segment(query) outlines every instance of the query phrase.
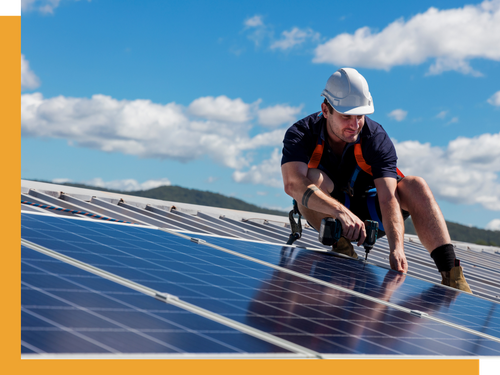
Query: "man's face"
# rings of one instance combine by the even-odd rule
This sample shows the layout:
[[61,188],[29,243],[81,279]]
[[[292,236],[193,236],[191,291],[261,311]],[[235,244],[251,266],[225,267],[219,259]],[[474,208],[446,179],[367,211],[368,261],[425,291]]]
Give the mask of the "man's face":
[[327,115],[323,109],[323,112],[327,120],[327,124],[328,132],[329,136],[333,138],[333,140],[338,142],[339,140],[344,142],[351,143],[356,142],[359,135],[365,122],[365,116],[363,115],[356,116],[352,115],[347,115],[341,114],[335,111],[331,112],[329,111]]

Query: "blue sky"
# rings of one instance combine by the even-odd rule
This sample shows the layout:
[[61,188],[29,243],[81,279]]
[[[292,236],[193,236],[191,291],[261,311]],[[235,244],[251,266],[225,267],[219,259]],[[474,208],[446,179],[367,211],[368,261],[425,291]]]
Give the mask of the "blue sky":
[[355,67],[367,78],[376,109],[371,118],[383,125],[395,143],[402,172],[426,177],[448,221],[500,230],[500,128],[497,118],[500,113],[500,2],[427,1],[411,2],[376,1],[202,1],[22,0],[22,117],[21,174],[24,179],[83,182],[103,187],[133,190],[167,184],[217,192],[270,208],[289,209],[292,200],[283,191],[280,170],[281,143],[285,130],[295,121],[320,109],[321,92],[330,74],[342,67]]

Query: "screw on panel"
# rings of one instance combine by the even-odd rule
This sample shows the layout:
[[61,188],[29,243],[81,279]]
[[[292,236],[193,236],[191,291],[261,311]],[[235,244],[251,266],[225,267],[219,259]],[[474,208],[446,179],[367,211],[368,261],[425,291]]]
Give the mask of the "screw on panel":
[[202,239],[194,238],[190,238],[191,242],[193,242],[199,244],[206,243],[206,241]]
[[423,317],[428,316],[428,314],[424,312],[422,312],[418,310],[411,310],[410,313],[411,315],[416,316],[420,318]]

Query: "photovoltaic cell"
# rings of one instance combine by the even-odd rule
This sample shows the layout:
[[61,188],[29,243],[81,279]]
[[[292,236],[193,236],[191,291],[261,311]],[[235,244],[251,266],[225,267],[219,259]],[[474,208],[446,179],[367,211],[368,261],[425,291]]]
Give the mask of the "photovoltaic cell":
[[22,354],[35,353],[284,353],[288,351],[218,323],[171,305],[166,304],[155,299],[22,246],[22,311]]
[[[186,301],[321,353],[349,354],[470,355],[500,355],[499,343],[426,319],[422,319],[384,305],[278,270],[154,229],[34,215],[22,214],[22,238],[59,252],[154,289],[175,295]],[[427,294],[434,295],[436,286],[426,283],[423,289],[413,287],[403,288],[409,278],[403,280],[399,274],[376,267],[367,267],[363,271],[361,263],[304,250],[290,257],[283,254],[280,246],[275,246],[207,237],[207,241],[289,268],[326,281],[388,301],[424,307],[433,303],[427,301]],[[452,298],[448,296],[446,303],[463,298],[459,295]],[[482,325],[490,330],[495,324]],[[496,314],[492,320],[498,322]]]
[[403,277],[395,271],[387,270],[370,264],[366,264],[361,260],[355,260],[336,257],[331,254],[274,245],[232,240],[224,238],[197,236],[215,245],[223,247],[257,259],[326,281],[341,285],[346,281],[358,280],[353,290],[379,298],[392,294],[389,302],[414,310],[422,311],[436,317],[495,337],[500,338],[500,304],[452,289],[426,282],[410,276]]

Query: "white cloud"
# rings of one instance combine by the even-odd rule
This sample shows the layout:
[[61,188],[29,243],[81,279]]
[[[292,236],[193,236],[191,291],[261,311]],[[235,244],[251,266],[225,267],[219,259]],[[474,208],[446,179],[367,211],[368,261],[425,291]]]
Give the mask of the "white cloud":
[[65,178],[55,178],[57,179],[53,179],[52,182],[56,184],[61,184],[73,182],[71,179]]
[[490,210],[500,211],[500,181],[499,177],[500,167],[500,133],[496,134],[485,134],[472,138],[460,137],[450,142],[446,148],[434,147],[428,143],[422,144],[416,141],[410,141],[395,143],[399,159],[398,166],[405,175],[417,175],[425,178],[436,197],[455,203],[464,204],[474,204],[478,203]]
[[494,219],[486,225],[486,229],[497,231],[500,231],[500,219]]
[[297,45],[299,45],[309,40],[319,40],[320,34],[316,32],[309,28],[305,29],[300,29],[294,26],[290,31],[286,31],[282,32],[282,36],[280,40],[273,42],[270,47],[272,49],[278,49],[285,50],[290,49]]
[[22,12],[31,11],[38,11],[44,14],[53,14],[54,9],[59,6],[60,0],[21,0],[21,8]]
[[285,105],[276,105],[269,107],[265,108],[258,111],[258,122],[262,125],[270,127],[274,127],[279,126],[283,124],[290,124],[296,121],[296,116],[302,111],[302,106],[297,107],[293,107]]
[[388,114],[389,117],[399,122],[404,120],[406,117],[408,113],[407,111],[400,109],[395,109]]
[[[100,188],[108,189],[112,190],[129,191],[147,190],[163,186],[170,186],[171,182],[167,178],[163,178],[158,180],[148,180],[140,184],[136,179],[125,179],[121,180],[105,181],[101,178],[95,178],[90,180],[84,181],[80,181],[79,183]],[[53,183],[61,183],[72,182],[72,180],[64,178],[53,179]]]
[[457,117],[453,117],[451,120],[446,123],[446,125],[451,125],[449,124],[457,123],[459,122],[459,118]]
[[244,25],[248,28],[253,28],[257,27],[264,26],[264,24],[262,20],[262,16],[260,15],[256,15],[252,17],[245,20]]
[[233,179],[237,182],[257,184],[262,184],[268,186],[279,188],[283,188],[283,183],[281,175],[281,169],[280,165],[281,155],[277,147],[272,153],[270,159],[264,160],[261,164],[252,166],[247,172],[239,171],[235,171],[233,174]]
[[170,180],[166,178],[161,178],[163,179],[155,180],[148,180],[144,182],[139,185],[141,190],[147,190],[156,188],[162,186],[170,186],[171,184]]
[[279,211],[285,212],[287,213],[293,208],[291,204],[290,205],[286,207],[274,205],[264,204],[263,203],[262,207],[267,209]]
[[448,112],[449,111],[444,110],[446,111],[442,111],[436,115],[436,118],[443,119],[447,116]]
[[[217,163],[237,170],[249,167],[251,160],[251,152],[262,147],[276,147],[281,144],[285,129],[279,129],[251,136],[252,123],[246,122],[255,116],[259,108],[255,104],[247,104],[239,99],[232,100],[226,97],[196,99],[188,108],[172,103],[164,105],[153,103],[149,100],[119,100],[103,95],[95,95],[90,98],[74,98],[61,96],[45,99],[41,93],[34,93],[21,95],[21,130],[23,136],[66,139],[69,144],[109,152],[116,152],[146,158],[170,159],[186,162],[208,156]],[[195,119],[190,116],[193,111],[200,117]]]
[[[303,29],[296,27],[281,33],[280,39],[275,39],[274,35],[274,26],[270,24],[265,24],[261,15],[255,15],[255,16],[248,18],[243,22],[244,26],[243,32],[244,31],[248,39],[254,42],[255,46],[259,47],[265,43],[263,42],[269,43],[269,48],[272,50],[279,50],[286,51],[303,44],[308,41],[316,42],[320,40],[321,35],[310,28],[305,28]],[[234,52],[238,53],[241,49],[237,48]]]
[[239,98],[232,100],[225,96],[214,97],[208,96],[210,97],[204,97],[194,100],[189,106],[189,110],[193,115],[210,120],[240,123],[248,122],[251,118],[251,114],[250,112],[251,106],[245,103]]
[[497,91],[493,96],[488,99],[488,103],[490,103],[490,104],[498,107],[499,105],[500,107],[500,91]]
[[256,15],[250,18],[249,18],[244,21],[244,28],[247,32],[247,36],[250,40],[254,42],[255,46],[259,47],[266,39],[272,39],[273,33],[271,29],[266,25],[264,23],[261,15]]
[[470,59],[481,58],[500,61],[500,49],[492,47],[500,45],[500,0],[490,0],[477,5],[467,5],[462,8],[443,10],[429,8],[426,12],[418,14],[408,20],[398,19],[379,32],[374,31],[368,27],[363,27],[357,30],[353,34],[343,33],[318,46],[315,51],[314,63],[329,63],[339,66],[353,66],[388,70],[395,66],[421,64],[430,59],[435,59],[429,70],[429,74],[439,74],[445,71],[454,70],[464,74],[481,75],[469,66]]
[[40,86],[40,81],[39,79],[31,69],[30,70],[28,59],[27,61],[22,53],[21,55],[21,90],[30,89],[34,89]]

